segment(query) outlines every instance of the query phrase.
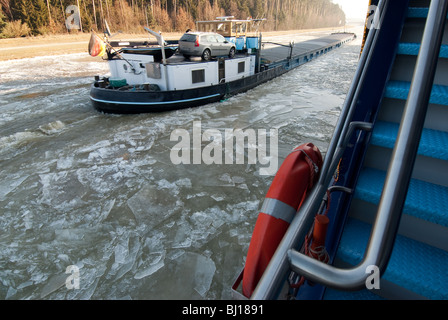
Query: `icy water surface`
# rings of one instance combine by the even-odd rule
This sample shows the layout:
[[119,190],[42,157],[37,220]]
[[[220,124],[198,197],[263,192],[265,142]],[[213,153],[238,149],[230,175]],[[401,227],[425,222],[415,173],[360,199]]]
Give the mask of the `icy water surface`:
[[[170,133],[177,129],[193,130],[193,122],[201,121],[202,129],[278,129],[279,164],[295,146],[308,142],[315,143],[325,153],[357,65],[361,36],[356,40],[285,75],[250,91],[221,102],[197,108],[158,114],[124,115],[106,115],[94,110],[89,101],[89,86],[95,74],[107,74],[107,64],[84,54],[44,57],[0,62],[0,299],[230,299],[232,282],[243,267],[252,232],[259,210],[273,177],[259,175],[260,164],[208,165],[173,165],[169,153],[176,143],[170,140]],[[290,37],[278,37],[270,40],[289,42]]]

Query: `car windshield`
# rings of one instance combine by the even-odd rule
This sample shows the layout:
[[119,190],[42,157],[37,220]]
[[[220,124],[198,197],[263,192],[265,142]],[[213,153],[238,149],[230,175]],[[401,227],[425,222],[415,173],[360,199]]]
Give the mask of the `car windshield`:
[[190,34],[185,34],[181,37],[180,41],[191,42],[195,42],[196,40],[196,35]]

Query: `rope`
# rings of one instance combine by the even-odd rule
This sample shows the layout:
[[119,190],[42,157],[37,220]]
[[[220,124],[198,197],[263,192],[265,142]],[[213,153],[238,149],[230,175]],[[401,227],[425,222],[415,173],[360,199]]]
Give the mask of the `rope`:
[[[311,257],[316,259],[324,263],[328,264],[330,260],[330,257],[325,247],[326,246],[321,246],[317,247],[313,250],[311,247],[312,233],[312,229],[309,234],[305,237],[304,250],[304,254]],[[306,280],[304,276],[300,276],[300,277],[297,283],[290,283],[290,288],[294,289],[298,289],[304,284]]]
[[334,183],[336,183],[339,179],[340,172],[340,168],[342,160],[342,157],[339,161],[334,177]]
[[326,246],[318,246],[320,247],[316,247],[314,250],[310,248],[309,249],[310,256],[312,256],[318,260],[324,263],[328,264],[328,263],[330,259],[329,255],[325,247]]
[[295,150],[295,152],[299,151],[303,153],[305,156],[305,160],[307,163],[310,169],[310,177],[309,181],[308,190],[310,190],[314,184],[316,179],[319,172],[319,167],[307,153],[302,149],[297,149],[299,150]]
[[[325,246],[321,246],[311,249],[311,245],[313,230],[313,226],[307,236],[305,236],[304,247],[304,254],[314,258],[324,263],[328,264],[330,261],[330,257],[328,252]],[[305,158],[309,165],[311,170],[311,177],[314,178],[314,176],[318,172],[311,168],[318,168],[316,164],[312,160],[306,153],[304,150],[300,150],[307,156]],[[304,284],[306,279],[301,275],[297,283],[289,283],[291,289],[298,289]],[[331,194],[329,190],[326,191],[327,196],[327,200],[325,212],[324,211],[323,215],[327,216],[330,208]],[[333,185],[339,180],[340,170],[342,159],[342,157],[339,161],[337,168],[335,172]]]

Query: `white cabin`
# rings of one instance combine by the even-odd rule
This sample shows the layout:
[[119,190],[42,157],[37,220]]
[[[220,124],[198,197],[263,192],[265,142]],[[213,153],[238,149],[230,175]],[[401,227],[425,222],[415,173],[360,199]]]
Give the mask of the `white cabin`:
[[215,61],[201,62],[203,61],[181,61],[175,59],[169,60],[165,65],[160,62],[154,62],[153,56],[149,55],[122,53],[123,59],[117,59],[109,60],[109,65],[112,79],[126,79],[127,85],[136,85],[149,84],[158,85],[161,91],[190,89],[215,85],[240,79],[255,74],[255,65],[256,57],[252,55],[227,59],[222,58]]

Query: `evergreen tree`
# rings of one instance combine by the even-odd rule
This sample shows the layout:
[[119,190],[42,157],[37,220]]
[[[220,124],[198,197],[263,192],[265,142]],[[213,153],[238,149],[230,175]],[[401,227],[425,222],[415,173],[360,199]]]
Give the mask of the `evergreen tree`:
[[27,24],[30,28],[33,35],[37,35],[42,33],[42,27],[47,26],[48,18],[48,12],[47,7],[44,0],[11,0],[11,8],[15,19],[21,20],[22,22]]
[[2,6],[0,3],[0,33],[2,33],[3,28],[6,26],[7,22],[6,23],[6,18],[3,14]]
[[[94,5],[96,6],[101,22],[106,19],[112,29],[128,32],[141,31],[143,25],[158,26],[163,32],[176,31],[184,31],[186,25],[199,20],[212,19],[222,15],[233,16],[237,19],[245,19],[249,17],[267,19],[261,26],[261,30],[288,30],[324,27],[339,27],[340,23],[345,21],[345,15],[341,8],[330,0],[78,0],[0,0],[0,4],[3,4],[4,14],[0,16],[0,26],[8,21],[19,20],[30,27],[34,35],[51,30],[65,31],[66,9],[68,5],[78,5],[84,31],[90,31],[91,27],[95,27]],[[50,27],[50,15],[53,23]],[[6,13],[9,18],[4,18]]]
[[251,13],[253,18],[263,18],[264,16],[264,8],[263,1],[261,0],[254,0],[254,4],[252,10],[251,8]]

